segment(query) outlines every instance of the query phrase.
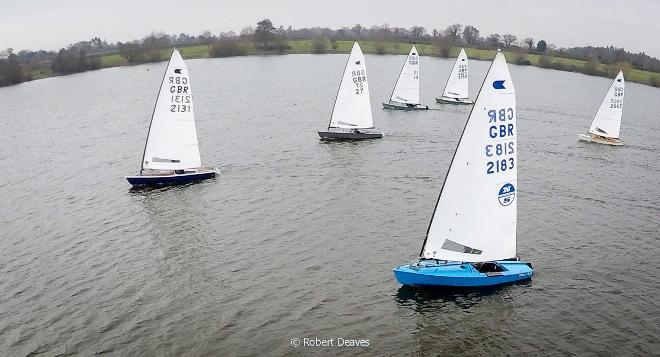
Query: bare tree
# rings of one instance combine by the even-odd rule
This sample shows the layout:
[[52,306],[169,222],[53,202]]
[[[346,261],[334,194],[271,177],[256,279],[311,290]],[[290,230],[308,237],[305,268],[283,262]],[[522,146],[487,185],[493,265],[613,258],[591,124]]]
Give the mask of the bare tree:
[[486,39],[486,41],[487,45],[493,48],[500,48],[502,44],[502,39],[500,35],[498,34],[490,34]]
[[351,30],[356,36],[358,39],[361,38],[365,30],[360,24],[356,24]]
[[254,36],[255,29],[251,26],[247,26],[242,29],[240,33],[240,36],[246,38],[250,38]]
[[529,50],[531,51],[533,49],[534,43],[534,39],[530,37],[528,37],[523,40],[523,41],[526,45],[527,44]]
[[418,40],[427,33],[427,31],[424,27],[418,26],[415,26],[411,27],[410,31],[412,35],[414,40]]
[[515,35],[509,34],[504,34],[502,37],[503,42],[506,48],[507,47],[511,47],[517,41],[517,37]]
[[466,25],[463,31],[463,37],[467,44],[470,45],[474,44],[479,38],[479,30],[475,27],[470,25]]
[[459,40],[463,29],[463,25],[457,23],[447,27],[444,31],[445,35],[450,42],[454,43],[458,43]]
[[213,35],[210,31],[206,30],[198,37],[201,43],[205,44],[210,51],[211,46],[216,40],[217,39],[215,35]]

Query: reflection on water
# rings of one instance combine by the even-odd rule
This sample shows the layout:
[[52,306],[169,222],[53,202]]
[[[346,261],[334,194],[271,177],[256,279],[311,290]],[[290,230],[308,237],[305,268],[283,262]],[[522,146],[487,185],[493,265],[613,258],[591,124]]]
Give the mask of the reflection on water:
[[[395,295],[399,308],[413,311],[412,317],[416,320],[416,326],[412,333],[415,337],[414,352],[421,355],[465,355],[506,353],[504,346],[492,346],[491,341],[502,341],[502,334],[510,333],[516,317],[516,304],[515,300],[522,290],[518,289],[512,290],[512,286],[494,287],[483,289],[437,288],[423,288],[402,286]],[[531,282],[514,284],[522,288],[529,287]]]

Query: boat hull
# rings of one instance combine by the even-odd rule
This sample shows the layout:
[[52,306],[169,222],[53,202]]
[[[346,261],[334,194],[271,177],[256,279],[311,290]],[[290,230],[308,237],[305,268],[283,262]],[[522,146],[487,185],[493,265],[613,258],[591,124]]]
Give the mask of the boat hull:
[[366,140],[371,139],[377,139],[382,138],[383,134],[379,132],[363,132],[357,133],[353,132],[331,131],[319,131],[318,134],[322,140],[331,141]]
[[578,134],[578,137],[580,141],[582,141],[596,143],[614,146],[622,146],[624,142],[619,139],[612,139],[608,140],[597,137],[594,137],[588,134]]
[[449,262],[443,262],[427,264],[423,263],[406,265],[393,269],[394,275],[401,285],[415,286],[438,287],[482,287],[508,284],[531,279],[534,272],[530,264],[521,261],[507,260],[488,262],[496,264],[503,269],[497,272],[481,272],[474,267],[471,263]]
[[465,105],[474,104],[474,101],[470,100],[466,98],[457,98],[443,97],[439,97],[441,98],[436,98],[436,102],[438,103],[447,104],[461,104]]
[[428,110],[429,108],[428,106],[424,106],[420,104],[417,104],[413,106],[409,106],[405,104],[386,103],[382,103],[384,109],[397,110],[411,111],[414,110]]
[[199,170],[193,173],[162,175],[144,175],[126,176],[127,181],[134,186],[151,186],[174,185],[190,183],[208,179],[216,177],[217,170]]

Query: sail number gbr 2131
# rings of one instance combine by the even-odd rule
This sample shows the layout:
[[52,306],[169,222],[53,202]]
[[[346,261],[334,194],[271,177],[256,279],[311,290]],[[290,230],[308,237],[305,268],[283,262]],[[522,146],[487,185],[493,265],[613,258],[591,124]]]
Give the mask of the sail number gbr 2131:
[[489,142],[484,146],[484,153],[487,159],[486,166],[486,174],[495,174],[515,168],[515,141],[514,112],[513,108],[502,108],[500,109],[491,109],[486,112],[489,118],[488,133]]
[[188,85],[188,78],[184,77],[176,76],[169,76],[169,80],[170,104],[170,112],[191,112],[192,110],[191,104],[192,104],[190,89]]

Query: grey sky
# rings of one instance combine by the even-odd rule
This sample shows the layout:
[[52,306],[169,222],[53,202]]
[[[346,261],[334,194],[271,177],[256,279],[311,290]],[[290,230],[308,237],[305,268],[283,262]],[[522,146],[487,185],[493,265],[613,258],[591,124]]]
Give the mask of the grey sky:
[[[336,28],[360,23],[364,26],[387,23],[391,26],[411,27],[418,24],[430,30],[455,23],[472,24],[480,30],[482,36],[492,33],[512,33],[520,37],[542,39],[561,47],[589,45],[599,46],[612,45],[637,52],[641,51],[660,58],[660,20],[660,0],[565,0],[543,1],[517,0],[475,0],[453,1],[431,0],[405,1],[382,0],[378,1],[332,0],[321,1],[193,0],[133,0],[94,1],[90,0],[0,0],[0,48],[29,49],[56,49],[78,41],[98,36],[112,42],[141,38],[153,31],[159,32],[199,34],[207,29],[215,33],[232,30],[237,31],[248,25],[253,25],[261,18],[268,17],[277,25],[300,27],[325,26]],[[410,7],[400,7],[404,4],[416,4]]]

